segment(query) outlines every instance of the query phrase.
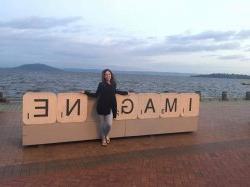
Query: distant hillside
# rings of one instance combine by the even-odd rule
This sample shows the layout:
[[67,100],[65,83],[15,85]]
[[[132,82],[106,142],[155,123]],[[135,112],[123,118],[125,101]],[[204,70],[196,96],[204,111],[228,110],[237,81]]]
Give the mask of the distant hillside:
[[235,79],[250,79],[250,76],[248,75],[236,74],[232,74],[216,73],[212,73],[214,74],[209,74],[197,75],[193,75],[190,77],[199,77],[214,78],[220,78]]
[[57,71],[63,71],[63,70],[49,66],[44,64],[39,64],[40,63],[36,64],[25,64],[17,67],[11,68],[7,68],[10,70],[14,70],[29,71],[44,71],[48,72]]

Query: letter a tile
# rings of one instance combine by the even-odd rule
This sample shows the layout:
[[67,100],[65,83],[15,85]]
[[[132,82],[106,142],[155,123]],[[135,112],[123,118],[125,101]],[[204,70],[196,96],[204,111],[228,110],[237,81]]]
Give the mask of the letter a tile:
[[139,106],[138,117],[139,119],[152,118],[159,118],[160,112],[160,94],[148,93],[140,93],[139,95],[138,93]]

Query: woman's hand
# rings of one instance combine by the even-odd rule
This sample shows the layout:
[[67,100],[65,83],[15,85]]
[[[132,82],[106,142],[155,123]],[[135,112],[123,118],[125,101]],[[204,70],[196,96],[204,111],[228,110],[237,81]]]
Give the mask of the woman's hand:
[[97,97],[96,93],[91,93],[91,91],[89,90],[85,90],[85,94],[88,96],[93,97]]

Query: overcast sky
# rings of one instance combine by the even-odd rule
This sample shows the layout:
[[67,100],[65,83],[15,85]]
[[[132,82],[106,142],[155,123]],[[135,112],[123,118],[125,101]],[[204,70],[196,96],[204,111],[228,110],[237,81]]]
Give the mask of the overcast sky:
[[42,63],[56,67],[87,68],[101,69],[106,67],[117,70],[181,72],[192,73],[235,73],[250,74],[250,0],[244,0],[150,0],[50,0],[0,0],[0,67],[12,67],[23,64],[34,63]]

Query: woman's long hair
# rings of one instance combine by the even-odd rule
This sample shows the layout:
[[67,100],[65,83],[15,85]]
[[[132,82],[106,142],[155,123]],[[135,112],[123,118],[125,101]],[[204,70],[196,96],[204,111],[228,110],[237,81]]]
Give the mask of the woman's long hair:
[[110,83],[111,81],[111,85],[116,86],[116,82],[115,77],[113,73],[110,69],[104,69],[102,72],[102,82],[105,83],[106,83],[105,76],[105,74],[108,70],[111,74],[111,78]]

